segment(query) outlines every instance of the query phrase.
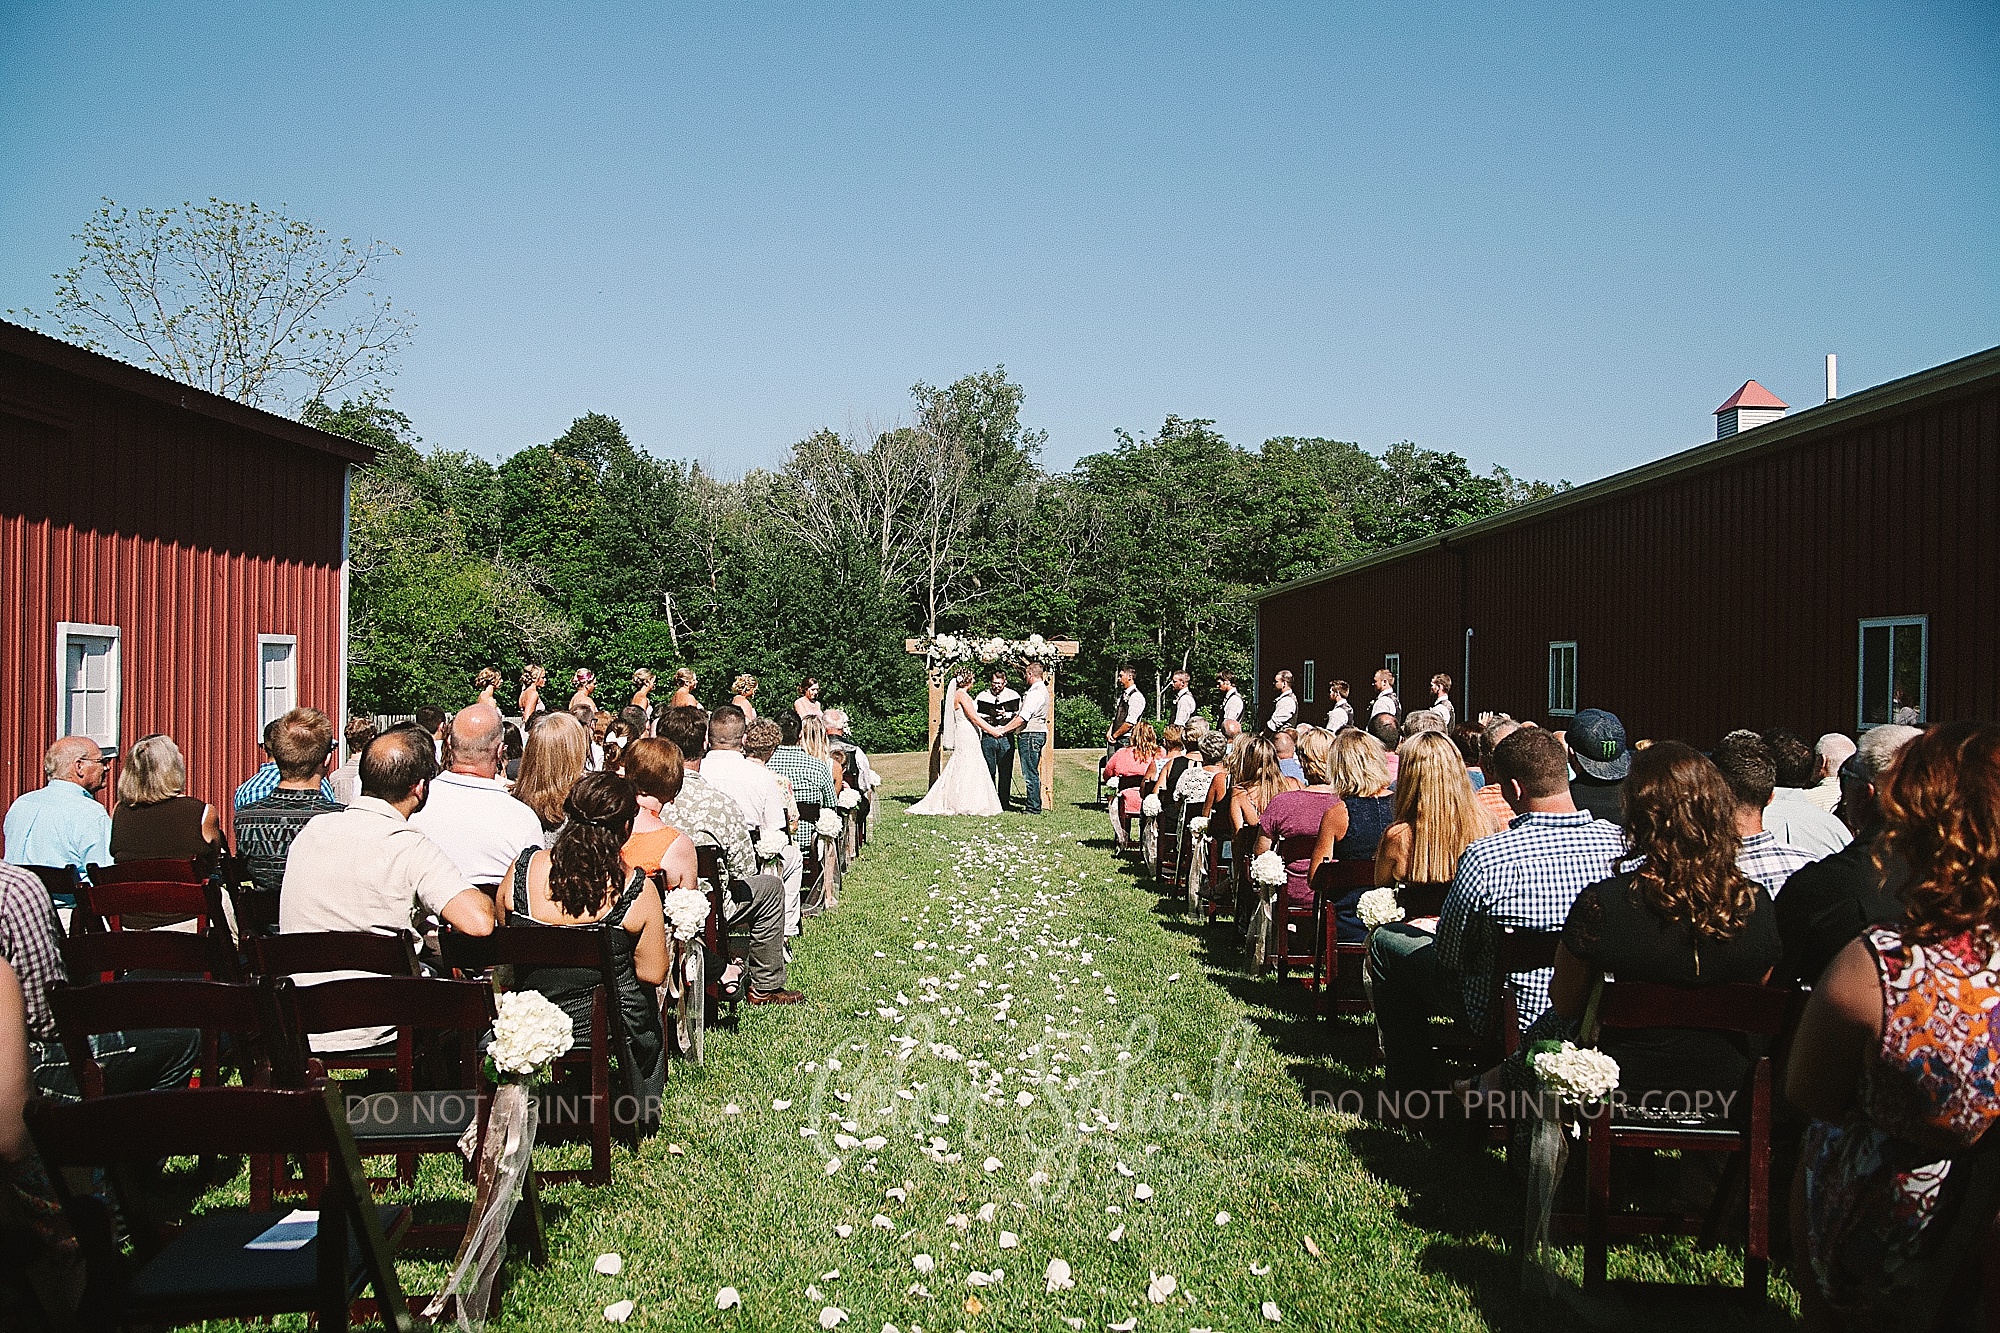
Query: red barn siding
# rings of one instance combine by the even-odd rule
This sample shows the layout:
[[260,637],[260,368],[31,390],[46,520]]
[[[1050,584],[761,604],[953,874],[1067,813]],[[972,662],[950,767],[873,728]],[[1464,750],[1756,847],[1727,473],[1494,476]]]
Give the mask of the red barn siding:
[[227,812],[232,791],[258,765],[258,634],[296,634],[297,698],[338,718],[340,703],[345,470],[365,449],[0,325],[0,799],[0,804],[42,783],[41,754],[56,736],[55,624],[62,620],[121,628],[121,742],[164,731],[182,744],[192,792]]
[[1579,705],[1616,711],[1632,736],[1675,737],[1708,746],[1733,726],[1789,726],[1808,736],[1856,728],[1859,621],[1883,616],[1928,615],[1928,705],[1931,719],[2000,719],[2000,522],[2000,352],[1925,374],[1943,378],[1935,393],[1871,391],[1889,404],[1871,413],[1860,394],[1818,430],[1801,420],[1766,448],[1745,436],[1744,452],[1679,468],[1595,499],[1589,493],[1518,518],[1481,524],[1390,558],[1268,596],[1259,607],[1261,675],[1315,658],[1320,681],[1344,676],[1362,697],[1385,652],[1401,652],[1405,707],[1426,702],[1431,673],[1463,674],[1463,630],[1474,630],[1470,691],[1454,691],[1461,708],[1496,709],[1560,726],[1546,711],[1548,643],[1577,640]]

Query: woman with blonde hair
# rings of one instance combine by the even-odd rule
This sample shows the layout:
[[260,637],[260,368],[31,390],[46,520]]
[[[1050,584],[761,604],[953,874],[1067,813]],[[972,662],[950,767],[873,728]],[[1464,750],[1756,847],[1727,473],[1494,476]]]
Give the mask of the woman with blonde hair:
[[1473,841],[1500,830],[1491,813],[1478,801],[1458,746],[1442,731],[1424,731],[1408,737],[1399,748],[1399,768],[1394,800],[1394,820],[1382,834],[1374,853],[1376,885],[1448,883],[1453,879],[1460,856]]
[[548,713],[528,734],[513,795],[535,811],[544,829],[544,846],[552,845],[554,835],[564,822],[564,803],[571,789],[586,770],[590,755],[590,737],[576,718],[569,713]]
[[1310,874],[1312,856],[1322,824],[1329,813],[1342,805],[1342,798],[1333,786],[1331,758],[1335,736],[1324,730],[1314,729],[1299,740],[1298,756],[1305,776],[1304,785],[1296,790],[1280,792],[1271,799],[1261,818],[1256,852],[1277,851],[1286,863],[1285,901],[1291,909],[1309,909],[1313,902]]
[[669,702],[670,707],[701,707],[700,702],[694,692],[699,680],[697,673],[690,667],[681,667],[676,670],[673,677],[674,689]]
[[845,754],[832,745],[821,715],[802,717],[799,746],[809,755],[826,763],[833,776],[836,794],[848,785],[844,769]]
[[733,695],[731,702],[745,713],[746,723],[753,724],[759,718],[753,702],[759,683],[757,677],[748,673],[737,676],[732,684]]
[[[1382,835],[1394,818],[1394,803],[1382,745],[1364,732],[1350,729],[1333,736],[1328,758],[1330,786],[1342,799],[1323,816],[1309,864],[1309,881],[1325,862],[1372,860]],[[1332,905],[1337,915],[1337,937],[1340,942],[1362,942],[1368,937],[1358,915],[1358,902],[1367,885],[1353,887]]]
[[481,668],[475,678],[475,687],[478,692],[477,703],[490,706],[496,706],[496,692],[503,680],[499,671],[491,667]]
[[128,753],[117,783],[117,804],[112,816],[111,851],[115,862],[186,858],[195,861],[198,874],[212,870],[225,845],[217,811],[202,799],[185,794],[188,778],[182,751],[170,735],[154,734],[137,741]]
[[656,674],[644,666],[635,670],[632,679],[634,691],[630,701],[630,706],[648,710],[651,705],[651,693],[657,682]]
[[517,701],[524,730],[531,728],[539,715],[548,707],[539,692],[547,682],[546,668],[536,664],[530,664],[524,668],[521,679],[521,688]]

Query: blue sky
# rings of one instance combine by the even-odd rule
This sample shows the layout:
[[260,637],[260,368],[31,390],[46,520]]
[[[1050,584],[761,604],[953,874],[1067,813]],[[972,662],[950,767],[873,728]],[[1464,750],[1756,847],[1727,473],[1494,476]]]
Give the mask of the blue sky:
[[277,205],[404,251],[384,284],[421,324],[394,393],[429,442],[496,455],[552,437],[584,410],[612,412],[646,448],[732,472],[777,462],[811,428],[894,421],[910,386],[1005,362],[1057,467],[1174,414],[1213,418],[1234,441],[1321,434],[1380,448],[1403,437],[1536,476],[1591,478],[1708,439],[1715,405],[1750,376],[1799,407],[1819,402],[1822,353],[1839,352],[1847,392],[2000,343],[2000,10],[1985,0],[1789,5],[638,6],[571,16],[552,6],[0,3],[0,307],[41,307],[99,195],[134,205],[215,196]]

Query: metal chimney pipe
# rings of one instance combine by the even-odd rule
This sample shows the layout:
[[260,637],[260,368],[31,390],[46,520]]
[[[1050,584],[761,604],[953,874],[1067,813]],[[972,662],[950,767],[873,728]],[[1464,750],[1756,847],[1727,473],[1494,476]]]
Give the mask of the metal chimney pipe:
[[1825,357],[1825,400],[1830,402],[1838,397],[1838,383],[1837,358],[1836,354],[1828,353]]

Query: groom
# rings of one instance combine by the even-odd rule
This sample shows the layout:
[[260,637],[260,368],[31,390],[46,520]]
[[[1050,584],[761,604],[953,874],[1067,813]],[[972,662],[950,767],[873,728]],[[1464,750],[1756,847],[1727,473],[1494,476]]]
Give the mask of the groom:
[[1009,688],[1006,670],[996,666],[990,674],[989,688],[976,695],[974,702],[982,726],[981,749],[1004,810],[1012,810],[1012,787],[1015,744],[1012,735],[1021,706],[1021,695]]

